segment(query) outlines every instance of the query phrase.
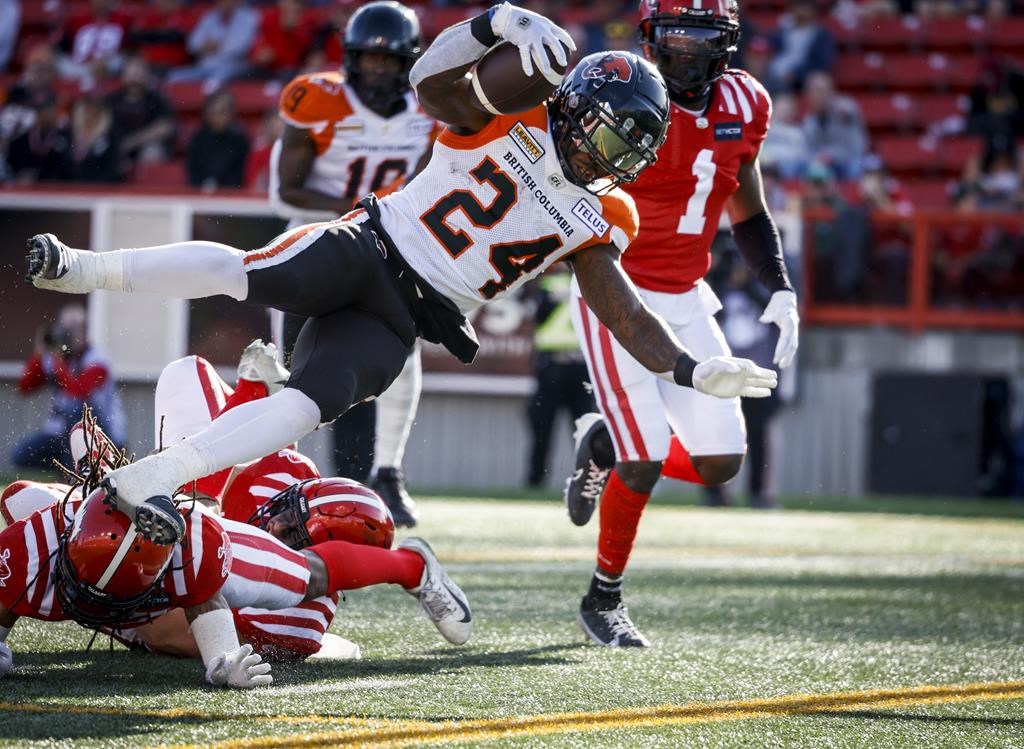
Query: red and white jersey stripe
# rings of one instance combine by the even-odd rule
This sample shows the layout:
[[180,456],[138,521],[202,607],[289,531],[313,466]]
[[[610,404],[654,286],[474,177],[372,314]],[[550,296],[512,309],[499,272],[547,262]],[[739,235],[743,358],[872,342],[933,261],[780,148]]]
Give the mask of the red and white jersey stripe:
[[[8,485],[0,495],[0,530],[39,511],[63,499],[71,489],[70,485],[59,483],[45,483],[26,480],[19,480]],[[73,499],[81,500],[80,490],[76,489]]]
[[235,611],[235,621],[240,641],[251,644],[258,653],[269,660],[287,660],[304,658],[319,651],[323,637],[335,616],[338,604],[338,595],[334,594],[307,601],[286,609],[272,610],[263,608],[247,607]]
[[255,461],[233,467],[220,495],[221,511],[224,517],[246,523],[256,510],[274,496],[295,484],[307,479],[320,477],[319,471],[310,459],[294,450],[285,449]]
[[295,606],[304,600],[310,576],[308,562],[302,554],[291,549],[262,529],[222,517],[220,521],[230,541],[231,555],[230,573],[222,591],[229,606],[234,609],[248,607],[279,609]]

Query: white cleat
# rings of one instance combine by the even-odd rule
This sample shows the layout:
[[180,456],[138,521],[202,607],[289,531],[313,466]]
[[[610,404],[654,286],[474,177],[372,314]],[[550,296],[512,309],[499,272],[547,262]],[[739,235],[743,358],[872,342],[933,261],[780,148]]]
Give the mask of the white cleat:
[[399,545],[399,549],[409,549],[424,558],[425,565],[420,584],[417,588],[406,590],[418,600],[426,615],[435,625],[443,636],[452,644],[461,645],[469,640],[472,632],[472,614],[464,593],[450,578],[441,566],[430,546],[423,539],[412,537],[406,539]]
[[260,339],[255,339],[242,352],[237,371],[237,378],[262,383],[267,387],[268,395],[272,395],[282,389],[290,377],[290,373],[279,360],[279,353],[275,343],[265,343]]
[[85,251],[70,248],[65,245],[52,234],[37,234],[28,240],[27,268],[26,279],[38,288],[69,293],[89,293],[99,287],[95,280],[86,270],[86,265],[82,260]]
[[173,545],[182,541],[185,530],[185,522],[171,498],[177,488],[176,482],[168,476],[167,462],[159,455],[153,455],[111,472],[101,483],[116,501],[117,508],[132,518],[141,534],[155,543],[163,545]]

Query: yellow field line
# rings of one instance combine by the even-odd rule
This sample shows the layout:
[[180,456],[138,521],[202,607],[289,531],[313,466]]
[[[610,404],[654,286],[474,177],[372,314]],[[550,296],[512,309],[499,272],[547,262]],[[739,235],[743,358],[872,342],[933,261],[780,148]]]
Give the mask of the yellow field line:
[[697,703],[593,712],[564,713],[496,719],[436,722],[382,723],[350,730],[226,741],[212,745],[220,749],[269,749],[288,746],[316,747],[327,746],[343,746],[402,747],[428,743],[432,745],[491,740],[523,735],[536,736],[564,733],[737,720],[871,708],[893,708],[912,705],[940,704],[981,700],[1024,699],[1024,681],[920,687],[788,696],[765,699]]

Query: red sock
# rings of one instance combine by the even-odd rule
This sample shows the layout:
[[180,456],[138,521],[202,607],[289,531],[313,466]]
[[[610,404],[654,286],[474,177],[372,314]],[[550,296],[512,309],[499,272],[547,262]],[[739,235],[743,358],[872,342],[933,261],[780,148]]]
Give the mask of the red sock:
[[419,586],[425,562],[416,552],[405,549],[392,550],[337,540],[314,545],[308,548],[317,554],[325,563],[328,575],[328,590],[332,592],[356,589],[376,584],[391,583],[410,589]]
[[599,507],[600,513],[600,527],[598,545],[598,565],[604,571],[612,575],[621,575],[628,561],[636,534],[640,518],[650,494],[633,491],[623,483],[617,472],[613,470],[602,494]]
[[696,484],[705,485],[706,483],[695,467],[687,450],[681,443],[677,436],[673,435],[670,444],[669,454],[663,464],[662,475],[667,477],[681,480]]

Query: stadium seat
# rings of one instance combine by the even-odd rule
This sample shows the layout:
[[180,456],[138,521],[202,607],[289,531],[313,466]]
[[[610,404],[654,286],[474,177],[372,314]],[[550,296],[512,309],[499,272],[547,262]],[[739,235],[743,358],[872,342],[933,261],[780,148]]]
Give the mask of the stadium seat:
[[185,81],[174,83],[164,84],[164,91],[173,108],[179,113],[201,112],[208,93],[202,81]]
[[953,117],[963,117],[967,110],[967,102],[965,96],[953,94],[939,94],[937,95],[923,95],[915,98],[917,123],[919,127],[926,128]]
[[1001,18],[989,25],[988,46],[993,49],[1011,52],[1020,52],[1024,36],[1024,17]]
[[923,90],[945,90],[950,89],[963,90],[970,87],[977,80],[980,63],[978,57],[973,55],[961,55],[951,56],[940,53],[933,52],[925,54],[891,55],[886,57],[885,65],[888,72],[888,82],[891,87],[898,89]]
[[884,87],[886,82],[888,73],[884,58],[880,53],[849,53],[840,55],[835,70],[835,78],[838,88],[843,91],[862,89],[879,89]]
[[978,50],[985,44],[988,34],[988,24],[981,18],[974,16],[955,18],[937,18],[929,20],[923,27],[923,44],[926,49],[936,51],[955,50],[959,51]]
[[951,175],[960,175],[969,160],[980,155],[983,145],[980,138],[970,137],[952,137],[940,140],[937,147],[938,167],[944,172]]
[[276,109],[282,86],[278,81],[239,81],[231,84],[229,88],[236,100],[236,110],[240,116],[262,115],[269,109]]
[[880,94],[862,94],[856,97],[859,106],[867,126],[870,130],[907,130],[917,125],[918,118],[914,99],[902,93],[882,93]]
[[907,198],[915,208],[934,209],[948,205],[950,197],[950,183],[944,179],[909,178],[900,181],[901,187]]
[[883,138],[879,138],[874,145],[874,150],[891,173],[895,175],[907,175],[911,176],[929,174],[936,171],[936,150],[933,144],[923,142],[919,136],[890,136]]
[[920,21],[914,16],[896,16],[873,19],[862,22],[859,33],[860,38],[859,42],[861,47],[867,50],[912,50],[918,47],[922,38]]

